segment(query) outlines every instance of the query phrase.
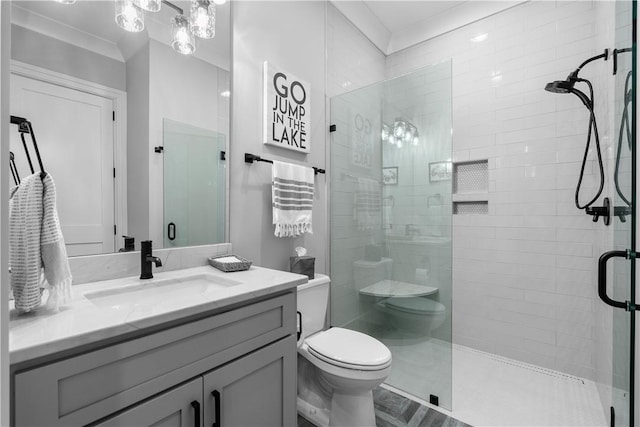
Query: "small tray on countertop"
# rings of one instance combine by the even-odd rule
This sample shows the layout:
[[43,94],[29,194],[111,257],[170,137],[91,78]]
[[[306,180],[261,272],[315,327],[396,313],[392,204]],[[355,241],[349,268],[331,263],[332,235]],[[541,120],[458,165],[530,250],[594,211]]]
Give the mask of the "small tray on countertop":
[[208,258],[208,263],[212,266],[224,272],[231,272],[248,270],[251,266],[253,262],[234,254],[229,254],[227,255],[222,255]]

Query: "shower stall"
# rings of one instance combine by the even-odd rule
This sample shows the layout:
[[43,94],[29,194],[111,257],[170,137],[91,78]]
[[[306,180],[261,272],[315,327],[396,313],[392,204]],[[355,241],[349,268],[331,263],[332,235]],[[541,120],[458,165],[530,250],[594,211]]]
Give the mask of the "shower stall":
[[[635,386],[636,322],[635,268],[637,232],[635,202],[636,186],[635,65],[636,1],[608,2],[528,2],[383,58],[384,81],[330,97],[330,234],[331,324],[367,333],[389,346],[393,356],[392,371],[385,384],[390,389],[451,411],[451,415],[472,425],[627,426],[637,423]],[[351,72],[349,63],[334,67],[342,80]],[[346,57],[335,43],[336,64]],[[481,46],[474,36],[487,33]]]
[[445,408],[451,408],[452,353],[451,348],[452,279],[451,234],[452,153],[451,62],[447,61],[400,77],[334,97],[331,101],[331,123],[335,126],[331,136],[331,314],[332,324],[357,330],[374,336],[388,346],[393,355],[393,370],[386,383]]

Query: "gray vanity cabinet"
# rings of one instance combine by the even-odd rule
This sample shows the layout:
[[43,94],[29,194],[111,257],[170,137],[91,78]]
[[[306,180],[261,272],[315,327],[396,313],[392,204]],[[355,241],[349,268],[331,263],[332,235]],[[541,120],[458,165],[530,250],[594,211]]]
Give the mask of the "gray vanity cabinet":
[[140,427],[152,426],[173,427],[192,427],[202,424],[198,421],[202,418],[201,400],[202,396],[202,378],[198,378],[159,395],[135,406],[105,421],[94,425],[96,427],[129,427],[133,426]]
[[[58,426],[93,425],[107,426],[196,425],[194,402],[199,405],[200,425],[211,426],[216,416],[223,421],[222,426],[294,426],[296,422],[296,292],[288,292],[265,300],[254,302],[226,311],[133,338],[95,350],[33,366],[12,366],[13,394],[11,425],[16,426]],[[214,389],[219,395],[220,411],[215,412]]]
[[294,374],[296,370],[295,357],[288,349],[295,344],[294,336],[290,336],[286,339],[270,345],[235,361],[137,405],[103,422],[94,425],[94,427],[147,427],[152,426],[175,427],[223,426],[228,427],[271,427],[294,426],[296,422],[290,415],[295,412],[295,389],[286,385],[295,382]]
[[252,426],[269,427],[296,426],[297,420],[289,416],[296,413],[296,389],[287,385],[296,382],[296,355],[284,350],[295,344],[295,337],[291,336],[285,340],[262,349],[245,357],[204,375],[204,426],[242,427]]

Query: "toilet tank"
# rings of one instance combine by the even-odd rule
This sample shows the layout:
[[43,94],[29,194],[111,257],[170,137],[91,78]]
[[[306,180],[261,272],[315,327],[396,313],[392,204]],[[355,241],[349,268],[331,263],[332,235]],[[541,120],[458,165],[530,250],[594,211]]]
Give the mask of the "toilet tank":
[[297,286],[297,310],[301,313],[302,321],[302,329],[300,338],[298,344],[302,343],[306,337],[324,329],[325,321],[329,300],[330,278],[322,274],[315,274],[314,278],[307,283]]

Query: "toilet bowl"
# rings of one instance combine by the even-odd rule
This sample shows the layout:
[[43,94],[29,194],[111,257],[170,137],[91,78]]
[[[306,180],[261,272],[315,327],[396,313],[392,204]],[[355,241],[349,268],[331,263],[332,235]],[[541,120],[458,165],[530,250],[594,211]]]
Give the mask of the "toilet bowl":
[[430,336],[432,331],[436,329],[442,325],[446,318],[446,308],[443,304],[425,297],[419,297],[397,298],[392,297],[378,303],[378,307],[384,312],[391,326],[398,331],[421,336]]
[[391,369],[391,354],[388,348],[375,338],[356,331],[335,327],[324,330],[324,319],[328,302],[329,278],[323,275],[318,275],[308,283],[298,287],[298,310],[301,314],[301,332],[298,344],[298,413],[320,427],[329,426],[375,426],[375,417],[372,390],[386,379]]

